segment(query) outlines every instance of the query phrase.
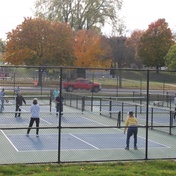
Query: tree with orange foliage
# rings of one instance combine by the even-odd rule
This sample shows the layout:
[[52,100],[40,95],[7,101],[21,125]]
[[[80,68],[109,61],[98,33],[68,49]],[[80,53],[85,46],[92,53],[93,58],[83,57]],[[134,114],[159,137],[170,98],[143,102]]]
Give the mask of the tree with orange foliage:
[[74,39],[72,30],[66,23],[53,22],[39,18],[31,19],[33,18],[25,18],[23,23],[17,26],[17,28],[8,33],[7,37],[7,41],[5,58],[6,62],[16,65],[20,65],[21,64],[38,66],[53,65],[70,65],[74,63],[74,51],[73,47],[74,43]]
[[139,48],[138,52],[140,57],[142,60],[143,64],[147,66],[148,67],[156,67],[157,71],[160,67],[165,66],[165,56],[167,53],[170,47],[173,43],[173,36],[169,27],[168,28],[168,23],[166,23],[165,19],[159,19],[155,22],[150,24],[149,27],[141,37],[140,42]]
[[76,33],[75,38],[75,52],[76,60],[75,65],[81,67],[103,67],[109,68],[110,66],[110,64],[109,60],[107,60],[103,59],[105,54],[106,54],[106,50],[102,47],[102,40],[101,36],[90,30],[80,30]]

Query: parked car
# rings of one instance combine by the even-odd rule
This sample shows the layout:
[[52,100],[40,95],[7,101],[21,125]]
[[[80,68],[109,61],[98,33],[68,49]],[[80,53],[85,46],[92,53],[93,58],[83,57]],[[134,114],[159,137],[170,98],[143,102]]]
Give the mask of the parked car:
[[5,79],[10,78],[10,75],[7,73],[1,73],[0,71],[0,79]]
[[87,79],[81,78],[79,78],[74,81],[63,82],[63,87],[67,92],[71,92],[75,89],[80,89],[91,90],[93,92],[97,92],[101,90],[101,84],[93,82]]

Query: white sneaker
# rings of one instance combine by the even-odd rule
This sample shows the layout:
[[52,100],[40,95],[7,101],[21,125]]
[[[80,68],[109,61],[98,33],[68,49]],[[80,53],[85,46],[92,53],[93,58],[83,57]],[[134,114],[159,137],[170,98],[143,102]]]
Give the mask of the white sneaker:
[[26,134],[27,137],[29,137],[29,134]]
[[39,137],[38,133],[36,136],[37,137]]

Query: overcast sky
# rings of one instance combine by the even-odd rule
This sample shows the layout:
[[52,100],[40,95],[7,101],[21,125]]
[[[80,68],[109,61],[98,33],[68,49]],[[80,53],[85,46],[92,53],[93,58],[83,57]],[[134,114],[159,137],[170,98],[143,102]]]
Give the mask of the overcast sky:
[[165,18],[166,22],[168,23],[170,28],[176,30],[176,15],[175,11],[176,7],[176,0],[124,0],[124,5],[122,9],[122,13],[126,20],[126,24],[128,29],[133,29],[131,30],[138,29],[147,29],[149,24],[156,21],[160,18]]
[[1,0],[0,5],[0,39],[1,37],[4,41],[6,38],[6,33],[12,31],[12,29],[15,29],[17,25],[21,24],[24,20],[24,17],[30,17],[33,15],[33,11],[32,11],[34,0]]
[[[156,21],[160,18],[165,18],[167,23],[168,23],[170,28],[175,31],[176,31],[176,11],[175,13],[176,5],[176,0],[124,0],[122,11],[122,16],[124,16],[125,21],[127,28],[128,31],[132,31],[136,29],[147,29],[149,24]],[[1,0],[0,7],[0,38],[4,40],[6,39],[6,33],[11,31],[16,28],[16,26],[20,24],[24,21],[24,17],[32,17],[33,13],[32,9],[34,9],[33,5],[35,1],[36,0]],[[109,30],[107,27],[105,31],[104,29],[104,34],[109,34]]]

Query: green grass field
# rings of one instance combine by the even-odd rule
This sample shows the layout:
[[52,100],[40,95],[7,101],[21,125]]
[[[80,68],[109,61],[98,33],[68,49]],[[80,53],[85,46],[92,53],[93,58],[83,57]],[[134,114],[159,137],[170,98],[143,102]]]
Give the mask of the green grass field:
[[[109,77],[107,78],[90,78],[90,80],[92,79],[96,82],[98,82],[102,84],[102,88],[115,88],[119,87],[119,80],[121,76],[121,81],[122,87],[120,88],[134,88],[138,89],[143,88],[141,89],[146,89],[147,79],[147,70],[124,70],[126,69],[122,70],[121,71],[120,77],[118,72],[114,79]],[[174,89],[175,87],[176,72],[159,71],[157,74],[156,70],[151,70],[149,71],[150,89],[164,89],[162,88],[169,89]],[[1,86],[13,86],[17,85],[21,87],[34,86],[34,80],[32,72],[29,72],[29,70],[23,69],[19,69],[19,71],[16,70],[15,79],[13,74],[11,75],[12,77],[11,79],[7,79],[5,80],[1,79],[0,82]],[[44,87],[48,87],[48,84],[52,90],[53,87],[54,88],[59,85],[59,78],[55,79],[51,79],[47,78],[43,80],[42,85]],[[65,81],[64,79],[63,77],[63,81]],[[23,75],[23,77],[20,76]]]
[[173,161],[165,161],[161,160],[163,161],[155,161],[129,162],[97,163],[87,163],[65,164],[37,164],[33,165],[29,164],[25,165],[24,164],[14,165],[1,165],[0,168],[0,175],[3,176],[29,176],[27,175],[34,176],[49,176],[47,175],[54,176],[172,176],[176,175],[176,162],[172,160]]
[[[171,90],[176,88],[175,81],[176,77],[175,74],[171,73],[161,73],[157,74],[152,72],[149,76],[149,85],[150,83],[149,89],[154,89],[159,90],[166,89]],[[147,77],[145,73],[137,72],[125,72],[122,76],[121,82],[122,88],[134,89],[132,88],[138,89],[143,88],[141,89],[146,89],[147,83]],[[94,80],[101,83],[103,88],[115,88],[119,87],[119,80],[116,79],[118,78],[103,78],[105,79],[99,78],[100,79],[96,79]]]

